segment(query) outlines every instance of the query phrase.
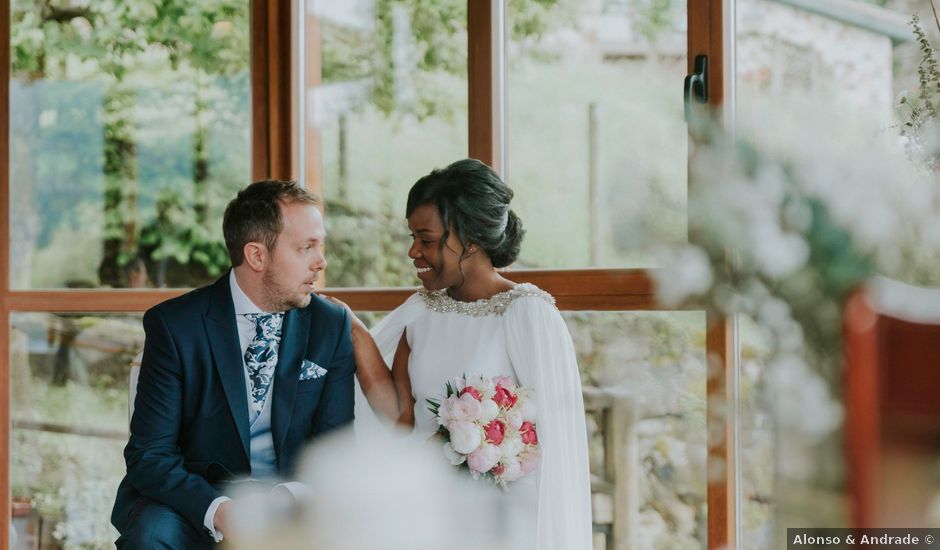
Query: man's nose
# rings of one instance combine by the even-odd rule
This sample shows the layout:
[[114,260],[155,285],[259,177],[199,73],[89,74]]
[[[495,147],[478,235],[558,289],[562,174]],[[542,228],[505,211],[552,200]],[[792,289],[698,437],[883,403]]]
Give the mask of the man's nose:
[[319,271],[323,270],[327,267],[328,263],[322,251],[317,254],[317,257],[314,261],[312,266],[314,271]]

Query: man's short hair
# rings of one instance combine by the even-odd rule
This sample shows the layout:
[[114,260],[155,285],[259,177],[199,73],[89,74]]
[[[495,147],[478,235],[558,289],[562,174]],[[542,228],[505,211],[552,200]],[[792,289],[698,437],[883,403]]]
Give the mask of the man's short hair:
[[270,251],[275,248],[278,236],[283,228],[283,219],[281,206],[294,203],[310,204],[319,206],[320,202],[318,198],[292,181],[268,180],[261,180],[247,186],[227,205],[223,219],[223,233],[232,266],[236,267],[244,262],[244,247],[247,243],[256,242],[263,243]]

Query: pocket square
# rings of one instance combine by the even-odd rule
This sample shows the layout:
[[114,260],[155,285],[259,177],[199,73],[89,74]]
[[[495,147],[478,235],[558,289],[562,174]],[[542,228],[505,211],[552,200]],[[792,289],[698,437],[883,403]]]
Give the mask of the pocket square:
[[313,362],[305,359],[302,364],[299,380],[301,381],[317,379],[327,374],[327,370]]

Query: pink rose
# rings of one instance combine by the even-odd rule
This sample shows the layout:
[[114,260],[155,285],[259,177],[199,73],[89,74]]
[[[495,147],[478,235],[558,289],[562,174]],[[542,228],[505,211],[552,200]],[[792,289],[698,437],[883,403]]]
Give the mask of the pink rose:
[[526,421],[522,425],[519,430],[520,435],[524,444],[529,445],[538,445],[538,438],[535,426],[533,423]]
[[478,402],[482,401],[482,397],[480,393],[476,389],[471,386],[465,386],[460,392],[461,397],[468,394],[475,398]]
[[480,448],[470,453],[467,458],[467,464],[471,470],[480,473],[485,473],[492,469],[498,463],[500,456],[500,452],[497,446],[489,444],[483,444]]
[[498,420],[493,420],[484,427],[486,441],[498,446],[503,440],[505,433],[505,424]]
[[495,394],[492,400],[503,409],[508,409],[514,406],[517,400],[517,396],[507,389],[501,386],[497,386],[495,390]]
[[498,463],[497,465],[492,468],[491,473],[497,477],[502,475],[505,470],[505,465],[502,463]]

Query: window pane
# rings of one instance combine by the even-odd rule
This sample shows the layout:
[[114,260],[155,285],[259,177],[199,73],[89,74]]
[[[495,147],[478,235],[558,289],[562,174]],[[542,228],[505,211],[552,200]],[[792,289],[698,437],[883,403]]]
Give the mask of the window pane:
[[[563,312],[574,341],[585,394],[592,475],[601,482],[594,481],[593,502],[594,522],[602,529],[611,520],[637,526],[632,546],[647,548],[705,548],[707,539],[706,466],[707,453],[705,421],[706,374],[705,369],[705,316],[700,312]],[[605,488],[609,482],[622,492],[633,486],[637,493],[638,509],[610,511]],[[615,460],[605,447],[605,438],[612,437],[619,431],[627,445],[637,449],[635,461]],[[602,405],[611,398],[633,404],[636,416],[606,413]],[[630,541],[612,541],[624,547],[631,547]],[[605,547],[604,541],[596,541],[595,547]]]
[[683,117],[682,81],[686,73],[686,2],[638,2],[627,0],[576,2],[566,0],[509,2],[507,182],[517,190],[514,207],[529,230],[517,267],[643,267],[653,265],[649,251],[656,244],[686,240],[687,135]]
[[466,2],[449,0],[414,3],[331,0],[308,4],[306,79],[306,154],[308,186],[321,184],[327,207],[327,229],[329,233],[327,282],[329,286],[381,286],[418,284],[407,255],[408,240],[404,212],[407,193],[413,183],[436,167],[442,167],[467,155],[467,75]]
[[112,548],[117,535],[109,520],[117,488],[125,470],[122,451],[128,436],[128,375],[131,361],[143,345],[143,332],[140,315],[115,315],[28,313],[13,313],[10,336],[11,386],[11,423],[10,473],[15,525],[20,540],[18,548],[33,548],[42,539],[44,548]]
[[248,2],[241,0],[194,3],[166,10],[161,2],[112,3],[80,2],[71,10],[49,9],[44,2],[13,0],[11,13],[12,56],[10,105],[11,258],[11,278],[14,288],[197,286],[213,279],[229,266],[221,234],[221,211],[236,191],[250,180],[250,101],[248,39]]

